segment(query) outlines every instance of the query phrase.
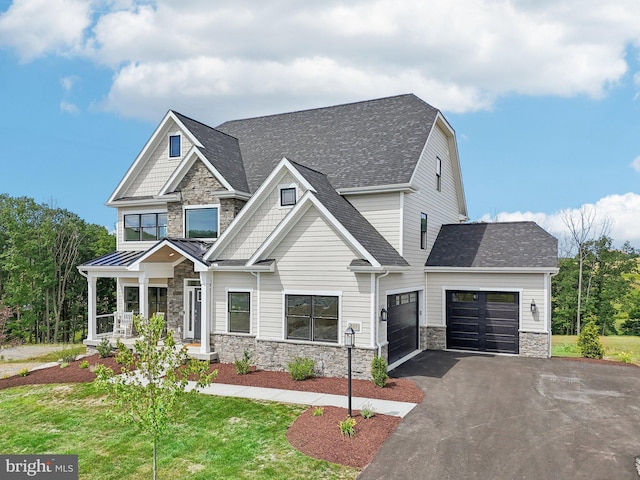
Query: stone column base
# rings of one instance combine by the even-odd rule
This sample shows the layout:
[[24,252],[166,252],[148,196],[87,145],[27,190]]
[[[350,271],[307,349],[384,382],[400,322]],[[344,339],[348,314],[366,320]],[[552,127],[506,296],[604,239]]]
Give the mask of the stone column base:
[[420,326],[420,348],[423,350],[444,350],[446,347],[446,327],[442,326]]
[[519,355],[525,357],[549,358],[551,336],[545,332],[519,332]]

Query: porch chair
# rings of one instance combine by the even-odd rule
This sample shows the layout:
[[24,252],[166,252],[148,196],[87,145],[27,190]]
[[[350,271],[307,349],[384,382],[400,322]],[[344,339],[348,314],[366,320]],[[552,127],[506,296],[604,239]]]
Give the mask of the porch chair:
[[133,312],[123,312],[121,317],[117,317],[114,323],[114,335],[121,335],[125,337],[132,335],[133,327]]

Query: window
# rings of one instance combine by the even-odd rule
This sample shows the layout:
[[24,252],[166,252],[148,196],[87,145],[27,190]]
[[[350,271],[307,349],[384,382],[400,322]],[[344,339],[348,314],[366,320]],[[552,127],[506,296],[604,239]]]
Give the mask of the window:
[[181,157],[181,139],[180,135],[170,135],[169,138],[169,158]]
[[228,306],[229,332],[244,333],[250,333],[250,292],[228,292]]
[[427,214],[425,213],[421,213],[421,225],[420,244],[420,248],[422,249],[426,249],[427,247]]
[[153,241],[162,239],[167,237],[167,213],[151,213],[149,214],[132,214],[124,215],[125,241]]
[[185,209],[185,238],[204,238],[209,239],[218,237],[218,207],[208,207],[206,208],[195,208]]
[[296,295],[286,295],[286,329],[287,339],[338,343],[338,296]]
[[295,205],[296,201],[296,187],[289,187],[285,188],[280,188],[280,202],[281,206],[291,206]]
[[442,163],[440,158],[436,157],[436,187],[437,191],[441,191],[441,175]]
[[[167,314],[167,287],[148,287],[148,307],[147,314],[149,317],[159,312]],[[140,314],[139,303],[139,287],[125,286],[124,289],[124,309],[128,312],[134,312],[134,314]]]
[[478,298],[478,297],[477,293],[473,292],[453,292],[452,296],[452,300],[455,302],[477,302]]

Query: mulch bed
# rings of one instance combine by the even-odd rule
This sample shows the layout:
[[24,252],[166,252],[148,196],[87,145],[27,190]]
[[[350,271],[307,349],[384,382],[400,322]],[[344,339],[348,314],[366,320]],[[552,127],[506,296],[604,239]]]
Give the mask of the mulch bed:
[[[378,414],[368,420],[356,415],[360,412],[354,411],[356,436],[350,438],[342,435],[337,423],[347,418],[347,409],[335,407],[323,407],[323,415],[313,417],[313,407],[301,414],[288,429],[287,438],[294,447],[308,456],[358,468],[363,468],[371,461],[380,447],[401,421],[402,418]],[[322,377],[314,378],[303,381],[294,381],[287,372],[275,372],[252,369],[251,373],[242,376],[237,374],[233,364],[211,364],[210,369],[219,371],[214,383],[230,384],[347,395],[347,379]],[[80,369],[81,361],[87,360],[90,366],[104,364],[117,372],[121,368],[112,357],[102,359],[96,354],[71,363],[67,368],[55,366],[30,372],[27,376],[14,376],[0,380],[0,389],[32,384],[77,383],[91,382],[97,377],[90,368]],[[352,393],[354,397],[362,397],[419,403],[423,400],[424,393],[410,380],[389,378],[386,388],[377,387],[369,380],[352,380]]]

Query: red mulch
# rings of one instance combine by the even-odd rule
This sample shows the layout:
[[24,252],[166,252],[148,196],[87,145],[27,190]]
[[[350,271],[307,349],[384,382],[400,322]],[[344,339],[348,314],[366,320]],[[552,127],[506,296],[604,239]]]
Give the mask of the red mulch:
[[[341,435],[338,423],[347,417],[347,409],[335,407],[323,407],[323,415],[313,417],[313,407],[302,413],[288,429],[287,438],[296,449],[309,456],[345,465],[362,468],[370,462],[380,447],[400,422],[399,417],[377,414],[368,420],[354,414],[356,420],[355,437],[351,438]],[[293,381],[287,372],[276,372],[253,369],[248,375],[238,375],[233,364],[211,364],[211,370],[219,370],[215,383],[222,383],[334,394],[347,395],[347,379],[322,377],[314,378],[303,381]],[[15,376],[0,380],[0,389],[29,384],[73,383],[92,382],[96,376],[89,368],[84,369],[78,368],[82,361],[87,360],[91,366],[101,363],[119,372],[119,367],[112,356],[103,360],[96,354],[71,363],[67,368],[56,366],[30,372],[27,377]],[[390,378],[385,388],[376,387],[370,380],[352,380],[352,393],[354,397],[362,397],[420,403],[425,394],[410,380]]]

